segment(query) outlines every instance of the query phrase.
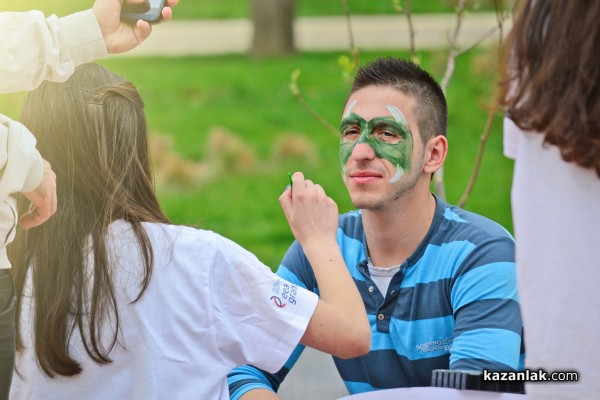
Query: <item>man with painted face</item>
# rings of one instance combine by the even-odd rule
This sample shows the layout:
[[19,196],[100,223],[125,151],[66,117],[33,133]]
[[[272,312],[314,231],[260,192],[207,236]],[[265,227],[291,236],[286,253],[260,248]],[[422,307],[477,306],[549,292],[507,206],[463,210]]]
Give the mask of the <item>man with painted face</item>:
[[[432,77],[413,63],[393,58],[381,58],[361,68],[358,72],[343,110],[340,132],[340,156],[342,176],[356,210],[340,216],[337,239],[347,266],[362,296],[372,330],[371,352],[364,356],[345,360],[333,357],[335,364],[350,394],[381,389],[430,385],[432,369],[515,371],[523,368],[522,327],[515,279],[514,240],[504,228],[489,219],[448,204],[430,192],[431,175],[443,165],[447,152],[447,106],[442,90]],[[277,374],[268,374],[251,366],[238,367],[229,376],[231,399],[277,399],[275,392],[302,352],[300,346]],[[319,293],[315,278],[300,245],[294,241],[278,269],[279,276]]]

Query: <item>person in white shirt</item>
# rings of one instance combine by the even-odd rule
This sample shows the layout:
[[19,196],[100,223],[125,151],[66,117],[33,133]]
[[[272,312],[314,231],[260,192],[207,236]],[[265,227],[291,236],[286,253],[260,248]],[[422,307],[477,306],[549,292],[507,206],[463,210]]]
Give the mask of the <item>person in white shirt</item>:
[[38,133],[39,148],[56,170],[59,205],[54,217],[35,230],[19,231],[11,251],[17,296],[17,371],[11,389],[11,398],[110,399],[229,399],[226,375],[236,365],[250,363],[270,371],[278,371],[299,342],[346,359],[367,353],[370,345],[370,331],[363,303],[345,266],[336,238],[338,224],[337,207],[320,186],[314,184],[298,172],[293,175],[293,190],[288,187],[279,199],[294,234],[313,265],[321,296],[281,279],[246,250],[213,232],[170,224],[160,208],[153,189],[147,142],[147,130],[142,101],[134,85],[99,65],[87,64],[78,67],[72,77],[63,84],[45,82],[27,97],[20,120]]
[[[75,66],[115,53],[124,52],[138,45],[149,35],[152,29],[151,25],[141,20],[133,24],[122,23],[120,17],[122,0],[96,0],[92,9],[59,18],[54,15],[47,18],[39,11],[21,12],[0,12],[0,93],[30,90],[36,88],[43,80],[64,81],[73,73]],[[6,246],[13,241],[17,222],[26,229],[40,225],[54,214],[57,205],[55,175],[50,165],[37,150],[35,137],[24,125],[0,114],[0,400],[7,398],[13,369],[14,349],[14,299],[13,286],[9,271],[10,265],[6,255]],[[30,208],[18,218],[14,194],[21,194],[29,200]],[[172,15],[171,7],[177,4],[177,0],[169,0],[162,13],[163,19],[168,20]],[[132,3],[139,3],[144,0],[128,0]]]
[[597,343],[600,332],[600,323],[598,319],[600,278],[600,208],[598,202],[600,198],[600,64],[597,59],[600,52],[600,2],[526,0],[517,2],[519,10],[506,45],[508,65],[505,71],[503,100],[507,113],[504,124],[504,153],[515,160],[511,197],[516,243],[516,256],[519,294],[525,328],[526,368],[547,370],[548,374],[559,371],[573,371],[578,373],[578,380],[567,382],[539,382],[525,383],[529,400],[595,399],[600,397],[600,382],[598,378],[600,349]]

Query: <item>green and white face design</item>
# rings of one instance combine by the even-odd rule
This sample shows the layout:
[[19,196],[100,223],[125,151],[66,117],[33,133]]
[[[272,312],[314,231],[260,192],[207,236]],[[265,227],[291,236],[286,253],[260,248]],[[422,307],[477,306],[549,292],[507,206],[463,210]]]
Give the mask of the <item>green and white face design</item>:
[[373,149],[376,157],[387,160],[396,167],[396,172],[388,183],[397,183],[406,171],[410,171],[412,165],[413,145],[413,137],[407,121],[404,115],[397,107],[390,105],[385,106],[391,114],[390,116],[380,116],[367,121],[351,111],[358,101],[353,100],[348,106],[342,120],[340,131],[340,155],[342,178],[346,180],[346,164],[357,143],[365,143]]

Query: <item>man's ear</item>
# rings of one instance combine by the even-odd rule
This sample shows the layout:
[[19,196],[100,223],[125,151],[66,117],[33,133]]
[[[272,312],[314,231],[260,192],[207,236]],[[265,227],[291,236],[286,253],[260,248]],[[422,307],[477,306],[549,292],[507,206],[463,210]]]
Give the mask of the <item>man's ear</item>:
[[442,135],[438,135],[428,140],[425,146],[425,163],[423,168],[424,172],[432,174],[440,168],[441,168],[445,160],[448,150],[448,145],[447,138]]

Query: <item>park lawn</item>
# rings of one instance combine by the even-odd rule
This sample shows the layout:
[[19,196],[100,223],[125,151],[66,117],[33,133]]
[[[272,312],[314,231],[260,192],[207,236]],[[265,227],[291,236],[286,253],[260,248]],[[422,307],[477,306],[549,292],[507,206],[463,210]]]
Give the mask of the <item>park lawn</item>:
[[[213,230],[237,242],[252,251],[270,267],[275,269],[293,238],[278,203],[278,197],[287,185],[287,171],[303,171],[307,177],[321,184],[338,205],[341,212],[351,210],[352,206],[339,174],[338,137],[316,122],[291,95],[288,86],[292,72],[300,69],[298,84],[307,102],[334,126],[338,126],[342,104],[349,88],[337,60],[343,53],[309,53],[283,58],[253,60],[243,55],[172,58],[148,58],[112,57],[100,63],[118,72],[137,85],[145,101],[151,135],[156,145],[154,152],[159,200],[173,222]],[[447,91],[449,107],[449,152],[445,169],[447,197],[451,203],[457,202],[467,184],[487,115],[483,108],[490,100],[494,76],[495,63],[490,51],[479,50],[462,56],[458,59],[455,73]],[[512,229],[509,199],[512,163],[502,156],[501,115],[495,119],[476,186],[465,208],[489,217]],[[444,74],[445,53],[420,53],[421,64],[439,79]],[[24,93],[0,96],[0,109],[13,118],[17,117]],[[362,63],[383,53],[362,52]],[[385,55],[408,56],[403,52],[386,52]]]
[[[244,18],[250,16],[250,0],[180,0],[180,4],[176,7],[174,19]],[[93,0],[0,0],[0,11],[26,11],[34,9],[43,11],[48,15],[54,13],[58,16],[62,16],[91,7]],[[297,0],[297,16],[343,15],[344,11],[342,0]],[[350,12],[357,15],[390,14],[396,13],[393,0],[348,0]],[[411,2],[411,8],[413,13],[430,13],[453,12],[457,2],[456,0],[416,0]],[[472,11],[493,11],[493,0],[471,0],[466,2],[467,8]],[[406,1],[400,1],[403,6]]]

